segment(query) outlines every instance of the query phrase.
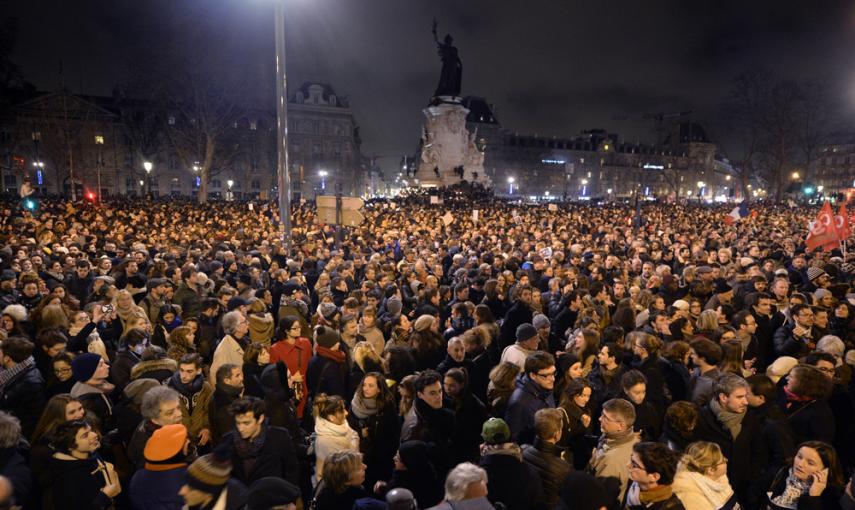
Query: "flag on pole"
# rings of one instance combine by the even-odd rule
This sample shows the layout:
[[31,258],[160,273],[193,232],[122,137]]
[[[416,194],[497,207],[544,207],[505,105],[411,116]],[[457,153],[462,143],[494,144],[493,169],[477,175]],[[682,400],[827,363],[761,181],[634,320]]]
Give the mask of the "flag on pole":
[[809,224],[809,232],[806,241],[807,251],[810,252],[817,249],[821,249],[830,251],[838,247],[840,243],[840,238],[834,215],[829,202],[826,202],[815,220]]
[[838,230],[838,235],[841,240],[845,240],[849,237],[851,233],[850,224],[850,219],[847,212],[845,202],[841,202],[840,208],[837,217],[835,218],[836,222],[836,226]]
[[729,225],[739,221],[743,218],[749,215],[748,205],[746,200],[743,200],[740,204],[731,211],[725,218],[725,223]]

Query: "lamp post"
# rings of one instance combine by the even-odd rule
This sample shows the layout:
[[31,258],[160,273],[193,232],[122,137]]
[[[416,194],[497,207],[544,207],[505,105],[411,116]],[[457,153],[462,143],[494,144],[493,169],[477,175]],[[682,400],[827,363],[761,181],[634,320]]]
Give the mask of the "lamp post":
[[234,180],[230,179],[226,181],[226,182],[228,189],[227,196],[227,200],[230,201],[232,200],[232,188],[234,184]]
[[153,168],[153,164],[149,161],[144,161],[143,163],[143,167],[146,173],[146,182],[148,183],[147,188],[147,193],[150,194],[151,192],[151,182],[150,175]]
[[698,195],[698,203],[700,204],[702,199],[703,191],[706,185],[703,181],[697,181],[697,186],[699,190]]
[[586,196],[587,192],[587,189],[588,179],[583,179],[581,180],[582,188],[582,196]]
[[507,181],[509,185],[509,195],[513,195],[513,187],[515,180],[515,178],[513,177],[509,177],[508,176]]
[[101,181],[101,169],[103,165],[103,149],[104,139],[103,135],[95,135],[95,143],[98,149],[98,153],[96,173],[97,177],[97,193],[98,201],[100,204],[102,200]]
[[277,142],[278,157],[277,174],[278,180],[281,242],[285,248],[286,257],[291,255],[291,233],[290,200],[291,186],[288,145],[287,90],[286,55],[286,47],[284,17],[285,12],[284,0],[275,0],[275,60],[276,82],[277,126],[278,144]]

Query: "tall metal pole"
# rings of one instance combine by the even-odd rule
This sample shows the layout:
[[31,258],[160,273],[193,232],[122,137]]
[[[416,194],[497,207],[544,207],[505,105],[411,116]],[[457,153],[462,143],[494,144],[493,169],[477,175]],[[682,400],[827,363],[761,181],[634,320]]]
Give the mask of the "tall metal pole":
[[291,185],[288,146],[287,91],[285,30],[284,23],[285,0],[275,0],[275,41],[276,57],[275,61],[278,143],[278,163],[277,167],[278,177],[279,204],[280,218],[280,233],[281,241],[286,251],[286,257],[291,255],[291,229],[290,206]]

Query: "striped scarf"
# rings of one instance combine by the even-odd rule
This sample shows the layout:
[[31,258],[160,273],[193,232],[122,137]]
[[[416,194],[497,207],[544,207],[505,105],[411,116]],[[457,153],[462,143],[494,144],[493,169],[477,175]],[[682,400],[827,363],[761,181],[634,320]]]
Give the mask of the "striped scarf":
[[35,366],[34,358],[31,356],[21,362],[16,364],[14,367],[0,371],[0,391],[5,390],[7,386],[11,384],[15,380],[22,374]]

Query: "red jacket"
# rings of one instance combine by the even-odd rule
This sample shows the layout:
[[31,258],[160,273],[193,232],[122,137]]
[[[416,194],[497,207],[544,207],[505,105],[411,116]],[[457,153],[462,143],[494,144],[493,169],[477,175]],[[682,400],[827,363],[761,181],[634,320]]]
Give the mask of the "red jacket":
[[302,399],[300,399],[297,409],[298,417],[302,419],[308,394],[306,379],[309,361],[313,354],[311,343],[307,338],[299,337],[293,345],[285,340],[278,341],[271,346],[270,351],[270,363],[275,363],[282,360],[287,366],[292,376],[298,373],[302,375],[303,379],[302,384]]

